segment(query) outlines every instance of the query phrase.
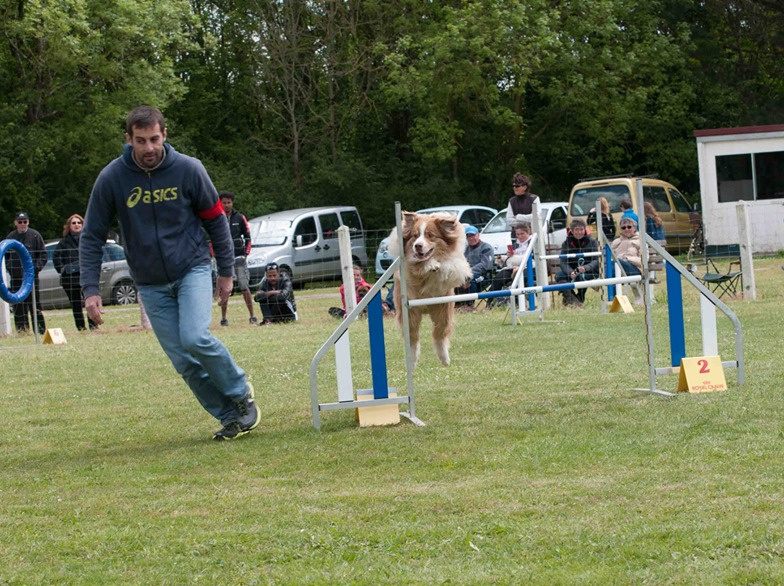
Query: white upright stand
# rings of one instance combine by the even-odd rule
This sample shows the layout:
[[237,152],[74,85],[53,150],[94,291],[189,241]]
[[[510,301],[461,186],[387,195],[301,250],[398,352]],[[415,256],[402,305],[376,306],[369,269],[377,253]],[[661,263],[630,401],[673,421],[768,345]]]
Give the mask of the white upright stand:
[[[335,343],[335,353],[337,380],[338,398],[339,402],[354,401],[354,393],[351,364],[349,331],[347,330]],[[353,275],[353,261],[351,251],[350,233],[348,226],[342,226],[337,230],[341,262],[341,271],[344,288],[344,296],[346,304],[346,314],[350,314],[356,305],[355,285]]]
[[[11,320],[9,304],[1,299],[0,302],[0,337],[11,335]],[[0,277],[4,278],[4,282],[9,282],[5,268],[5,262],[4,258],[0,258]]]

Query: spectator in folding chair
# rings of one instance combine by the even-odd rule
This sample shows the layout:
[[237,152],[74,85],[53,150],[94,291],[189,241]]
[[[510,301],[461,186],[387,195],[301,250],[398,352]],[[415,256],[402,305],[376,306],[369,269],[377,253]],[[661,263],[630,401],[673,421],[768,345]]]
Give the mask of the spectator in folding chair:
[[[620,264],[624,272],[627,276],[640,275],[642,268],[642,245],[640,235],[637,231],[636,224],[632,218],[628,217],[622,217],[620,221],[620,235],[612,242],[611,248],[616,259]],[[643,303],[639,285],[635,283],[631,287],[635,297],[634,302],[639,305]]]
[[639,219],[637,213],[634,211],[632,201],[629,199],[623,199],[619,204],[622,214],[621,219],[628,217],[634,220],[635,228],[638,229],[639,227]]
[[[516,242],[514,246],[509,245],[509,253],[506,259],[504,268],[498,270],[493,278],[490,290],[497,291],[509,288],[522,264],[523,258],[530,244],[531,225],[527,222],[520,222],[515,227],[515,232]],[[497,298],[492,305],[502,305],[508,302],[508,298]]]
[[[599,272],[599,256],[584,257],[560,258],[560,269],[556,275],[556,283],[562,283],[591,280],[598,278]],[[587,234],[587,226],[584,220],[576,218],[571,221],[570,231],[561,248],[561,255],[580,253],[597,252],[599,248],[597,240]],[[562,292],[564,306],[582,307],[585,297],[585,289],[567,290]]]
[[[491,272],[494,266],[494,249],[490,244],[481,240],[479,235],[479,231],[475,226],[469,225],[465,230],[467,241],[467,245],[465,251],[465,256],[471,269],[473,274],[471,280],[463,287],[456,288],[456,294],[467,293],[475,293],[487,287],[488,284],[487,279]],[[470,301],[460,305],[465,310],[472,311],[474,306],[474,302]]]

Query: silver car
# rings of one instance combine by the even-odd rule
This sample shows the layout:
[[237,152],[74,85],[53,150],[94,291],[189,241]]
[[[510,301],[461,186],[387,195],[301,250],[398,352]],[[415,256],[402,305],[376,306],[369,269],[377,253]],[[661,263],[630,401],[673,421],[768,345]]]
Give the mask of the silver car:
[[[109,242],[103,246],[103,256],[99,284],[102,300],[105,305],[114,304],[124,305],[136,303],[137,299],[136,287],[131,276],[123,248],[115,243]],[[66,294],[60,283],[60,274],[54,269],[53,256],[59,241],[46,243],[47,263],[39,274],[39,290],[36,294],[40,300],[43,309],[55,309],[70,308],[70,303]]]

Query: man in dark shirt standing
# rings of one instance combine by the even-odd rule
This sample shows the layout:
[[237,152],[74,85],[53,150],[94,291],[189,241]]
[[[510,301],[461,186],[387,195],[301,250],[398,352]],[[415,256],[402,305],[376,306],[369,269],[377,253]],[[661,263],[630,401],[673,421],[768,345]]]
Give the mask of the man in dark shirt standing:
[[[244,300],[249,312],[249,321],[252,325],[257,323],[257,319],[254,313],[254,307],[249,285],[249,273],[247,261],[247,257],[250,253],[252,244],[249,225],[245,216],[233,208],[235,197],[234,193],[227,191],[222,191],[219,196],[229,223],[230,232],[234,248],[234,265],[238,288],[242,293]],[[228,300],[221,302],[221,326],[228,326],[227,313]]]
[[[46,330],[45,322],[40,302],[39,272],[43,269],[47,261],[47,256],[43,239],[40,233],[29,227],[29,215],[23,211],[16,212],[14,223],[17,228],[9,233],[6,238],[16,240],[22,243],[31,254],[34,268],[34,291],[36,296],[35,317],[33,303],[33,291],[22,301],[14,305],[14,320],[17,331],[27,331],[37,318],[38,333],[44,334]],[[5,255],[7,268],[11,277],[11,290],[16,291],[21,288],[24,275],[22,265],[21,258],[16,251],[10,251]]]
[[143,106],[133,110],[126,119],[126,145],[122,155],[107,165],[98,176],[91,194],[80,242],[81,283],[88,317],[99,324],[103,323],[103,308],[98,286],[103,244],[115,219],[119,221],[129,267],[136,282],[154,332],[162,348],[204,409],[221,422],[222,427],[212,435],[214,440],[231,440],[246,434],[259,424],[260,414],[251,384],[226,348],[209,330],[212,314],[212,285],[209,248],[205,231],[209,236],[217,263],[217,293],[222,302],[227,299],[233,287],[233,249],[227,220],[216,190],[201,161],[178,152],[167,143],[167,130],[163,114],[155,108]]

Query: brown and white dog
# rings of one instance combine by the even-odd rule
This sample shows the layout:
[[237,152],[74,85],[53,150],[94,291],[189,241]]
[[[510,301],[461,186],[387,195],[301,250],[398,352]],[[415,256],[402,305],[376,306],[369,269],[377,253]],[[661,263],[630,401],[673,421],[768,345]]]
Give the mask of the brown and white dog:
[[[466,238],[464,228],[457,220],[456,215],[447,213],[419,214],[403,211],[402,216],[403,253],[408,299],[418,299],[453,295],[455,287],[462,286],[471,278],[472,272],[465,258]],[[410,343],[415,366],[420,354],[419,332],[423,314],[428,313],[433,324],[433,343],[435,351],[442,364],[449,365],[450,337],[454,329],[454,302],[409,308]],[[402,309],[400,277],[399,270],[395,275],[394,298],[398,322],[402,326]],[[390,236],[389,249],[394,256],[401,255],[396,228]]]

